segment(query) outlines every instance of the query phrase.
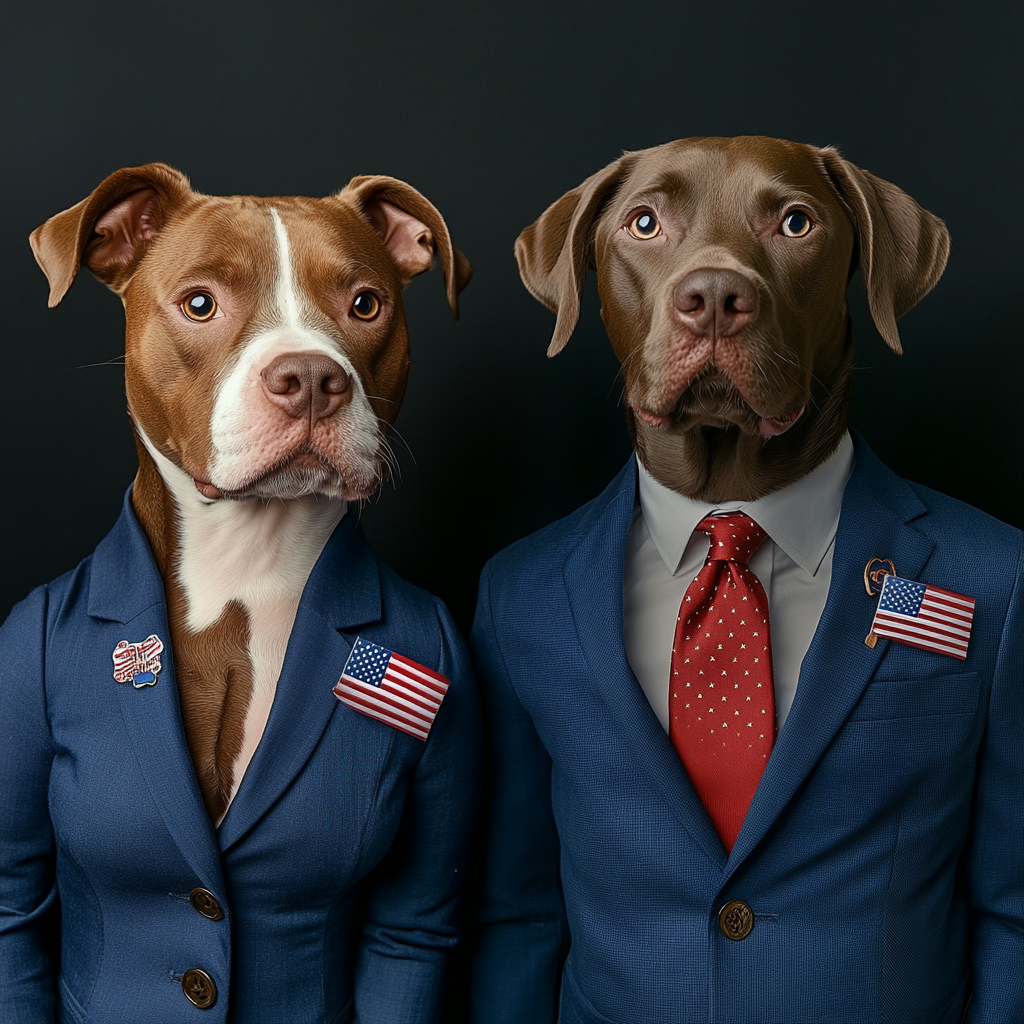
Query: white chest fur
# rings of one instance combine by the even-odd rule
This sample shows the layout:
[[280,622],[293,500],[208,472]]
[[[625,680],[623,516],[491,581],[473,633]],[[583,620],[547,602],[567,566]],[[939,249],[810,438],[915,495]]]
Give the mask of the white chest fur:
[[242,747],[234,763],[232,799],[266,727],[298,604],[308,576],[328,539],[347,509],[345,501],[310,498],[278,500],[212,501],[200,495],[190,477],[164,457],[143,434],[142,438],[177,504],[179,535],[177,578],[187,602],[186,628],[197,633],[217,623],[229,602],[237,602],[247,611],[249,622],[248,652],[252,669],[252,695],[245,720]]

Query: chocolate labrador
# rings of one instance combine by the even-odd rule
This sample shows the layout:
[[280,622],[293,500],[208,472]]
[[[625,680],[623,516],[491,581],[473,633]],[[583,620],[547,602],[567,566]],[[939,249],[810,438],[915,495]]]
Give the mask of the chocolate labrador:
[[708,501],[752,500],[797,480],[833,454],[845,430],[854,349],[846,291],[852,272],[861,264],[874,324],[892,350],[902,352],[895,322],[931,290],[945,267],[950,240],[944,224],[896,186],[850,164],[836,150],[764,137],[690,138],[623,155],[557,201],[517,239],[516,252],[523,281],[531,294],[558,315],[548,354],[553,356],[567,344],[578,319],[586,269],[596,269],[604,325],[622,366],[630,432],[640,458],[653,476],[684,495]]

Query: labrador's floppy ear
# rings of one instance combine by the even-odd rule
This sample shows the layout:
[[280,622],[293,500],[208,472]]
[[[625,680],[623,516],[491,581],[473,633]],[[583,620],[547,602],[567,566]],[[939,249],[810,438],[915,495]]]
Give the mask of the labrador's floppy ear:
[[632,161],[628,153],[585,180],[581,185],[565,194],[520,234],[515,244],[515,252],[522,280],[530,294],[557,315],[555,328],[547,353],[551,358],[565,347],[577,324],[587,268],[594,266],[594,226],[605,206],[614,194]]
[[165,163],[151,163],[142,166],[121,169],[108,176],[86,199],[49,219],[31,234],[30,242],[34,255],[50,284],[49,307],[55,307],[68,291],[83,261],[97,278],[119,293],[124,289],[149,241],[162,229],[172,208],[192,194],[187,177]]
[[914,306],[934,287],[946,266],[950,243],[949,234],[942,220],[922,208],[908,195],[893,184],[856,167],[842,158],[833,147],[819,150],[825,171],[849,211],[855,225],[870,310],[877,330],[888,346],[899,355],[903,351],[895,322]]
[[458,319],[458,296],[472,278],[472,266],[463,253],[453,247],[446,224],[438,210],[417,190],[401,180],[381,175],[354,177],[336,197],[352,202],[381,238],[400,274],[404,286],[415,276],[432,267],[435,249],[440,257],[444,274],[448,301],[454,315]]

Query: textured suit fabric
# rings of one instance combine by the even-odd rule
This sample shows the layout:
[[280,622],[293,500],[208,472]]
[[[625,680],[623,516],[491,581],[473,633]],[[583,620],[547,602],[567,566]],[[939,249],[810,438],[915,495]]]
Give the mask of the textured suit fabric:
[[[446,952],[457,939],[454,919],[477,797],[479,726],[475,690],[465,650],[442,603],[397,578],[374,558],[352,516],[345,516],[321,554],[303,592],[266,731],[221,826],[215,831],[204,809],[184,739],[174,679],[173,651],[165,651],[157,685],[141,689],[113,681],[111,654],[117,641],[169,636],[163,590],[147,543],[127,501],[118,524],[88,560],[16,607],[0,635],[0,1018],[18,1024],[48,1021],[148,1024],[183,1021],[397,1023],[437,1020]],[[426,743],[342,705],[332,693],[356,634],[449,676],[451,684]],[[214,1007],[201,1013],[185,999],[179,980],[193,966],[210,973],[220,993]],[[225,911],[225,920],[209,922],[192,908],[187,895],[197,885],[211,890]],[[57,960],[47,941],[59,906],[61,941]]]
[[[626,660],[623,648],[623,556],[635,500],[635,465],[631,462],[605,492],[580,511],[498,554],[484,571],[472,642],[489,726],[494,790],[473,986],[475,1024],[681,1024],[685,1022],[956,1022],[964,1010],[972,1023],[1024,1021],[1024,619],[1021,533],[962,504],[896,477],[856,438],[856,465],[844,493],[828,600],[801,670],[797,694],[737,840],[727,855]],[[863,567],[872,556],[892,557],[900,575],[978,598],[972,639],[966,662],[885,640],[872,649],[864,644],[877,601],[864,592]],[[734,898],[750,903],[756,920],[749,938],[730,942],[716,926],[719,908]]]

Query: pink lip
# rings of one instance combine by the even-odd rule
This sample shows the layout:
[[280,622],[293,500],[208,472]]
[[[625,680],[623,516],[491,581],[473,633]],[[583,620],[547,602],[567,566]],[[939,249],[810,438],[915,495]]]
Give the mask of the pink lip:
[[633,404],[631,407],[636,415],[645,422],[654,427],[659,428],[665,427],[669,422],[669,417],[658,416],[641,409]]
[[205,497],[211,499],[218,499],[223,497],[223,492],[211,483],[205,482],[193,477],[193,481],[198,491]]
[[786,416],[773,418],[764,416],[760,418],[760,430],[763,438],[767,440],[772,437],[781,435],[793,426],[802,415],[806,408],[805,404],[797,411]]

